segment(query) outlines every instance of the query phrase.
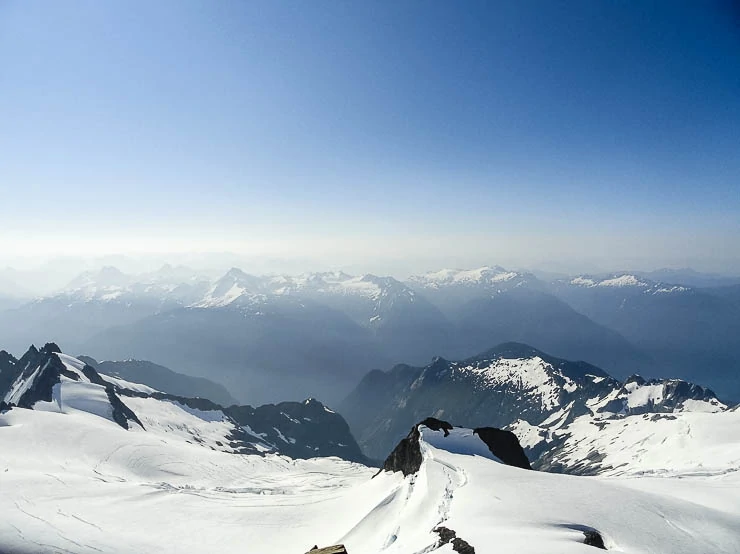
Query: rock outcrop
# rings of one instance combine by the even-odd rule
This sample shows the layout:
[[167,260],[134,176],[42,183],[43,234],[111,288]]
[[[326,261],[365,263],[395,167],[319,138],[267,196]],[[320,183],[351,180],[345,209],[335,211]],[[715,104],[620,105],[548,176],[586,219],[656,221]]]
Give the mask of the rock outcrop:
[[584,544],[598,548],[606,550],[606,548],[602,536],[597,531],[593,530],[585,530],[584,533],[585,539]]
[[454,530],[441,526],[434,529],[434,530],[439,536],[438,548],[446,544],[451,544],[454,551],[460,554],[475,554],[475,549],[466,541],[456,536],[456,532]]
[[499,429],[491,427],[482,427],[474,429],[474,431],[488,447],[492,454],[501,460],[505,464],[526,469],[532,469],[529,461],[515,434],[509,431]]
[[344,546],[345,545],[335,545],[330,547],[320,548],[317,546],[315,546],[308,552],[305,554],[348,554],[348,552]]
[[[414,474],[420,469],[423,459],[420,443],[421,436],[420,427],[425,427],[433,431],[442,431],[445,437],[449,436],[449,431],[453,430],[451,423],[430,417],[414,425],[406,437],[400,441],[384,462],[381,471],[401,472],[406,476]],[[482,427],[474,430],[473,434],[478,436],[486,445],[491,453],[505,464],[525,469],[531,469],[530,464],[515,434],[511,432],[489,427]]]
[[420,433],[417,425],[415,425],[408,434],[406,438],[402,439],[386,459],[383,464],[381,471],[402,472],[404,476],[415,474],[420,468],[423,459],[422,456],[419,442],[420,438]]

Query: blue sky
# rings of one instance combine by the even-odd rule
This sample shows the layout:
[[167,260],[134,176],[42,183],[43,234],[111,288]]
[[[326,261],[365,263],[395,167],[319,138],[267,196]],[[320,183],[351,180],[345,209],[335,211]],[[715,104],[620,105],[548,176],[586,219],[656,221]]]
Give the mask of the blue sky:
[[0,0],[0,182],[3,210],[0,238],[4,251],[75,254],[115,252],[234,251],[268,255],[312,257],[333,265],[418,259],[418,265],[484,264],[626,267],[694,266],[714,270],[740,272],[740,11],[730,2],[619,2],[613,1],[431,2],[112,2]]

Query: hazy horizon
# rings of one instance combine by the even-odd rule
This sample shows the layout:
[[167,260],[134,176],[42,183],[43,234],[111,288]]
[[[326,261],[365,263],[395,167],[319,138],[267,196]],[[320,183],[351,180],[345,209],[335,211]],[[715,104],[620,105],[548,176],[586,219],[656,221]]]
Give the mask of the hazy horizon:
[[553,278],[582,275],[604,275],[629,272],[644,273],[666,270],[695,271],[705,276],[740,280],[740,273],[709,271],[699,271],[695,267],[681,266],[611,266],[585,262],[581,264],[565,264],[555,261],[530,264],[505,263],[500,260],[466,259],[460,257],[438,258],[409,263],[402,260],[393,260],[377,263],[333,263],[307,259],[294,259],[264,256],[252,257],[226,252],[219,253],[192,252],[179,254],[115,255],[80,257],[75,256],[6,260],[0,258],[0,292],[12,296],[44,295],[62,290],[75,278],[86,272],[96,272],[106,267],[113,267],[128,275],[140,275],[159,271],[163,266],[182,267],[195,271],[212,280],[218,279],[234,266],[252,275],[294,275],[335,271],[342,271],[353,275],[374,274],[380,276],[391,276],[403,281],[411,276],[444,269],[475,269],[486,266],[500,266],[508,270],[534,273],[537,277],[547,280]]

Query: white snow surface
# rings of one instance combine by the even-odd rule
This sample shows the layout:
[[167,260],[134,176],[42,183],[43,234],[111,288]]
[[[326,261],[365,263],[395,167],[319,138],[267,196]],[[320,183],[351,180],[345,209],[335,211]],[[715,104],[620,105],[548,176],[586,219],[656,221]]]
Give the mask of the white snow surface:
[[479,268],[466,270],[456,269],[444,269],[417,276],[410,277],[410,281],[421,286],[429,288],[439,288],[444,286],[457,285],[476,285],[486,283],[490,284],[501,283],[515,279],[522,275],[516,272],[506,270],[498,266],[492,267],[484,266]]
[[[717,476],[740,471],[740,411],[726,411],[717,413],[699,412],[675,412],[671,414],[646,414],[600,420],[597,426],[590,416],[581,416],[561,430],[553,431],[566,437],[566,442],[556,460],[569,465],[585,459],[592,452],[598,452],[602,458],[598,464],[602,469],[602,475],[659,475],[683,478],[692,475]],[[534,429],[529,429],[528,434],[529,446],[536,442]],[[516,425],[514,431],[521,429]]]
[[534,356],[530,358],[514,359],[502,358],[494,360],[490,365],[479,367],[473,365],[456,367],[455,371],[475,375],[479,380],[482,386],[496,386],[504,384],[517,388],[524,393],[536,396],[540,398],[543,410],[551,410],[559,404],[559,388],[552,375],[556,373],[568,382],[571,381],[551,365],[538,356]]
[[146,385],[131,382],[118,377],[107,375],[108,374],[99,373],[102,379],[109,383],[114,385],[116,388],[132,390],[132,391],[150,394],[156,392],[160,392],[155,389]]
[[662,383],[656,384],[639,386],[636,382],[626,383],[625,388],[627,392],[626,400],[628,408],[634,408],[644,406],[650,403],[660,403],[663,399],[663,395],[664,387]]
[[[682,413],[647,424],[643,415],[615,420],[596,433],[591,422],[585,435],[614,446],[610,456],[620,456],[635,468],[660,467],[671,471],[651,471],[649,478],[636,475],[580,477],[523,470],[500,464],[470,429],[454,428],[449,436],[421,427],[423,462],[418,474],[405,478],[399,473],[382,473],[372,479],[377,470],[334,458],[295,460],[269,453],[264,457],[231,453],[227,440],[229,425],[220,411],[195,410],[177,402],[121,397],[145,424],[127,431],[99,413],[97,386],[81,381],[75,390],[63,381],[62,411],[13,409],[0,416],[0,552],[29,553],[281,552],[302,554],[315,545],[345,544],[351,554],[391,554],[452,553],[451,545],[439,548],[434,528],[441,525],[454,530],[480,554],[506,552],[579,554],[593,551],[583,544],[582,528],[597,528],[612,551],[627,553],[703,554],[740,552],[740,412]],[[68,368],[75,369],[74,359],[62,358]],[[586,455],[589,444],[576,445]],[[677,421],[686,431],[676,435]]]

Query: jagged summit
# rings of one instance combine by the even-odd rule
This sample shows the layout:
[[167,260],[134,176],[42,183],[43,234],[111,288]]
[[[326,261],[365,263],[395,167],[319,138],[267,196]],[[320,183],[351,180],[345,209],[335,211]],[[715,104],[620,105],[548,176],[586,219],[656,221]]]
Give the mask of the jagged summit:
[[83,412],[91,413],[110,420],[127,430],[133,422],[143,428],[137,416],[120,400],[112,384],[105,381],[93,368],[74,358],[62,354],[59,346],[54,343],[48,343],[38,351],[33,345],[15,365],[14,379],[7,389],[1,391],[3,402],[9,406],[52,412],[67,413]]
[[226,452],[259,454],[280,453],[296,458],[310,458],[318,456],[333,456],[361,462],[370,462],[361,452],[344,418],[313,397],[302,402],[285,402],[255,407],[234,405],[225,407],[203,398],[189,398],[159,391],[147,386],[103,373],[84,361],[64,354],[56,343],[48,343],[40,350],[33,346],[18,360],[6,353],[0,356],[0,399],[3,403],[3,409],[16,408],[107,420],[127,430],[139,430],[167,436],[174,434],[188,440],[194,440],[210,448]]
[[[522,443],[535,464],[544,463],[543,452],[561,447],[558,437],[565,437],[571,426],[586,421],[601,425],[644,414],[666,414],[722,412],[728,409],[710,390],[681,380],[648,380],[635,376],[623,382],[613,378],[599,368],[584,362],[575,362],[553,357],[522,343],[505,343],[474,357],[460,361],[448,361],[440,356],[424,367],[396,366],[390,372],[370,372],[340,407],[362,445],[371,456],[379,457],[392,448],[409,427],[429,415],[451,421],[463,421],[472,427],[493,426],[512,430],[523,439]],[[560,465],[561,470],[568,470],[567,465]]]

